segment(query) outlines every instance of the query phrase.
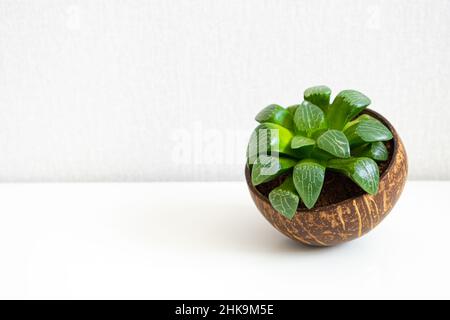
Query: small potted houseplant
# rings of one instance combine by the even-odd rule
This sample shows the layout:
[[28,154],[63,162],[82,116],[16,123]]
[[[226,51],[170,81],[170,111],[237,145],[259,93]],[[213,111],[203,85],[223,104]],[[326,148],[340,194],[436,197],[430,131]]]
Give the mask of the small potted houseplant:
[[304,91],[304,101],[300,104],[284,108],[278,105],[270,105],[262,110],[256,117],[259,124],[252,134],[247,150],[246,179],[252,197],[259,210],[274,227],[287,236],[304,244],[316,246],[330,246],[358,238],[370,231],[384,219],[398,200],[406,180],[407,172],[407,157],[402,141],[390,123],[379,114],[367,108],[371,101],[363,94],[354,90],[341,91],[330,104],[331,90],[325,86],[315,86]]

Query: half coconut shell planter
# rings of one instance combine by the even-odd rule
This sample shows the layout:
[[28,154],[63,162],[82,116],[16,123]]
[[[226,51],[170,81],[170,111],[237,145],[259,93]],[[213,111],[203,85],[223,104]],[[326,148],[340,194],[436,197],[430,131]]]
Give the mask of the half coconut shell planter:
[[245,174],[249,190],[256,205],[265,218],[278,230],[290,238],[307,245],[318,246],[331,246],[358,238],[370,231],[384,219],[396,203],[403,189],[407,175],[407,157],[402,141],[390,123],[379,114],[367,108],[371,101],[363,94],[354,90],[343,90],[330,104],[331,90],[325,86],[316,86],[306,90],[301,104],[284,108],[278,105],[271,105],[263,109],[255,118],[261,124],[253,131],[247,150],[247,162]]

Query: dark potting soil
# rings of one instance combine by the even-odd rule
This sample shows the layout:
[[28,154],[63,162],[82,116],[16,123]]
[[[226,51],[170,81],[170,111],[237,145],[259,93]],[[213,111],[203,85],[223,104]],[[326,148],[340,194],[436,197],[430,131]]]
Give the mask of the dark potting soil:
[[[316,203],[315,208],[329,205],[337,203],[347,199],[359,196],[365,193],[359,186],[343,174],[327,170],[325,176],[324,184],[320,195]],[[281,175],[281,176],[269,182],[256,186],[257,190],[267,197],[271,191],[282,183],[286,177],[286,175]],[[378,162],[381,177],[386,170],[392,158],[393,144],[392,140],[385,143],[389,154],[388,160],[382,162]],[[306,208],[300,200],[299,208],[306,209]]]

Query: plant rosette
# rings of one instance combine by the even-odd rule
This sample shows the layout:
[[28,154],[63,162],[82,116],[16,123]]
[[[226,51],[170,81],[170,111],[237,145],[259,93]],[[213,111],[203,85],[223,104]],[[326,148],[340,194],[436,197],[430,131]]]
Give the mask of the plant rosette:
[[372,101],[363,94],[354,90],[342,90],[330,104],[331,90],[325,86],[317,86],[305,90],[303,103],[284,108],[275,104],[269,105],[257,114],[256,120],[260,123],[252,133],[247,149],[247,160],[245,174],[250,193],[258,209],[275,228],[287,236],[306,245],[321,246],[330,246],[358,238],[370,231],[386,217],[397,201],[403,189],[407,175],[407,158],[404,146],[397,132],[387,120],[377,113],[367,108]]

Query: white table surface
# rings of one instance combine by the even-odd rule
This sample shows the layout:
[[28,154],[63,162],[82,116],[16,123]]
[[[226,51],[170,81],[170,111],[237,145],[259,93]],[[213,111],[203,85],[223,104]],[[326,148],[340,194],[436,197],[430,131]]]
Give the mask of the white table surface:
[[376,229],[361,239],[334,248],[317,249],[301,246],[280,234],[267,223],[256,209],[243,182],[208,183],[65,184],[0,184],[0,298],[103,298],[232,299],[370,298],[450,298],[450,209],[447,204],[450,199],[450,182],[421,182],[409,181],[397,205],[385,221]]

